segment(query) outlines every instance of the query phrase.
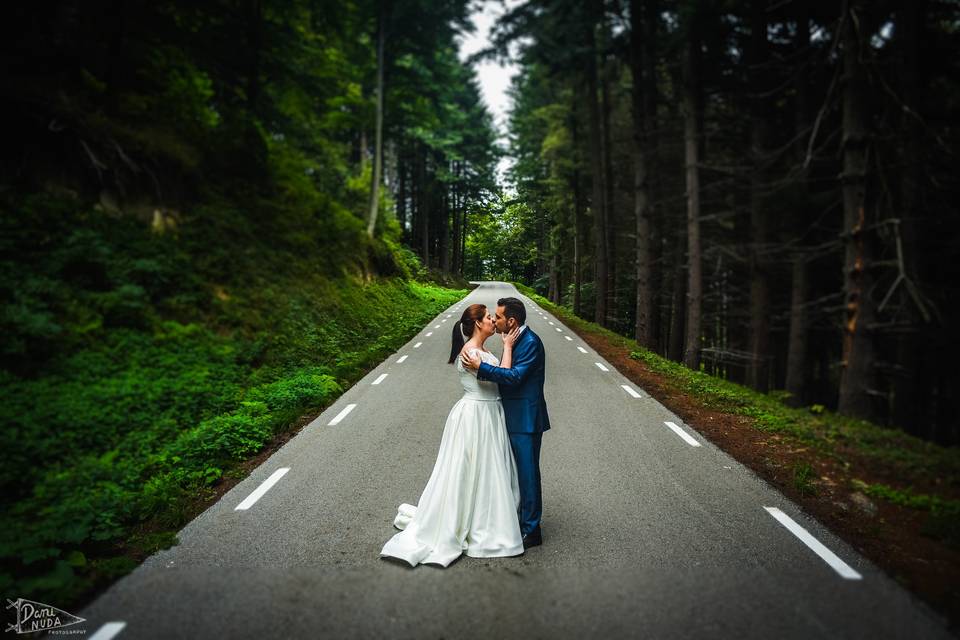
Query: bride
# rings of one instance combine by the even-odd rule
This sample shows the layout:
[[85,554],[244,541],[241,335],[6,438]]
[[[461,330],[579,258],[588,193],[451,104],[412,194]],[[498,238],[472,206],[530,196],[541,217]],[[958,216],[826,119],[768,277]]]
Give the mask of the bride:
[[400,530],[384,546],[379,556],[400,559],[414,566],[421,563],[439,564],[446,567],[464,552],[467,556],[482,558],[520,555],[524,552],[518,518],[520,496],[516,467],[506,429],[504,414],[496,383],[477,380],[476,375],[463,367],[459,354],[477,352],[483,361],[505,368],[511,368],[512,351],[517,331],[502,335],[504,345],[502,362],[484,348],[484,341],[495,332],[494,318],[487,314],[485,305],[474,304],[468,307],[453,328],[452,345],[449,363],[455,363],[464,392],[447,417],[435,466],[417,505],[401,504],[393,525]]

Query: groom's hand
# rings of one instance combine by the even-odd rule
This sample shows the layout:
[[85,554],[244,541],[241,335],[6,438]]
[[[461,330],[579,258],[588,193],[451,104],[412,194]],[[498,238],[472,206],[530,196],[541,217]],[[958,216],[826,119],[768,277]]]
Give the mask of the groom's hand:
[[481,363],[481,357],[477,354],[470,354],[465,352],[461,354],[461,359],[464,367],[472,371],[477,371]]

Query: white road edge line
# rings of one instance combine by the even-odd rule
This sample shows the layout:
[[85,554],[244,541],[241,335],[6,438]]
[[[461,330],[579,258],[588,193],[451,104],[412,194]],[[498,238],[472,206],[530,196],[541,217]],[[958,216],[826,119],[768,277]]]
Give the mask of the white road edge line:
[[247,510],[254,504],[275,484],[291,469],[286,467],[278,469],[252,493],[235,508],[235,510]]
[[389,374],[385,373],[377,377],[371,384],[374,385],[379,385],[388,375]]
[[348,405],[328,423],[328,426],[333,426],[341,422],[358,404],[353,403]]
[[863,576],[843,561],[806,530],[778,508],[764,506],[765,510],[812,550],[842,577],[849,580],[861,580]]
[[413,348],[416,349],[420,347],[423,343],[421,342],[419,342],[415,344]]
[[103,625],[91,636],[89,640],[110,640],[116,636],[121,631],[125,628],[127,622],[119,621],[111,621]]
[[665,422],[664,424],[672,430],[691,446],[698,447],[702,445],[673,422]]
[[642,396],[638,392],[628,385],[621,385],[621,389],[622,388],[630,395],[634,398],[641,398]]
[[405,356],[401,356],[397,361],[397,364],[403,363],[408,357],[408,355],[403,355]]
[[583,348],[579,346],[577,347],[579,351],[585,354],[588,352]]
[[605,367],[602,363],[596,362],[595,365],[602,371],[607,372],[610,370],[609,369]]

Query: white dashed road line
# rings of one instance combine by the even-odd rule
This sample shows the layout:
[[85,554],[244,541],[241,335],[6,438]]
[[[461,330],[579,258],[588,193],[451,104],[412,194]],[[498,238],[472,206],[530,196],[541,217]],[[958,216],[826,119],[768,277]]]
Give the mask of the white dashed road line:
[[416,349],[420,347],[423,343],[421,342],[419,342],[415,344],[413,348]]
[[291,469],[288,468],[279,468],[252,493],[235,508],[235,510],[247,510],[254,504],[275,484]]
[[597,362],[596,362],[595,365],[602,371],[607,372],[610,370],[601,363]]
[[89,640],[110,640],[123,630],[127,623],[120,621],[113,621],[104,624],[91,636]]
[[844,578],[850,580],[862,580],[862,575],[849,566],[801,526],[779,509],[774,507],[763,507],[767,512],[777,520]]
[[672,430],[691,446],[700,447],[700,443],[693,438],[674,423],[672,422],[665,422],[664,424]]
[[566,340],[571,341],[572,341],[572,338],[569,336],[564,336]]
[[328,426],[333,426],[337,424],[343,420],[357,405],[355,404],[349,404],[328,423]]
[[425,337],[429,337],[433,335],[433,332],[428,332],[425,336]]
[[397,360],[397,364],[403,363],[408,357],[408,355],[404,355]]
[[641,398],[642,396],[638,392],[628,385],[621,385],[621,389],[622,388],[630,395],[634,398]]
[[377,377],[372,383],[372,385],[379,385],[388,375],[389,374],[385,373]]
[[576,348],[582,353],[586,354],[587,352],[585,349],[579,346]]

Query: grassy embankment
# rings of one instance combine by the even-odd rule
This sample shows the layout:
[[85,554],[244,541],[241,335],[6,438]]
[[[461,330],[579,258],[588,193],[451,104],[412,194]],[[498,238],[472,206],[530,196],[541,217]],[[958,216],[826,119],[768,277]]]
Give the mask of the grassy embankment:
[[388,240],[367,241],[361,222],[347,212],[335,213],[326,234],[277,228],[279,217],[242,215],[222,202],[209,203],[182,217],[175,230],[158,233],[142,220],[111,215],[68,201],[42,197],[3,202],[3,296],[2,441],[0,555],[0,592],[71,608],[134,567],[147,554],[175,543],[175,533],[224,488],[249,470],[241,464],[273,445],[325,406],[465,292],[416,281],[425,275],[414,257]]
[[[680,392],[706,411],[730,414],[744,419],[755,431],[771,436],[764,443],[773,443],[782,450],[806,453],[790,463],[790,484],[797,493],[814,498],[821,494],[826,495],[828,487],[840,487],[840,492],[859,493],[887,503],[917,511],[922,518],[921,534],[960,550],[960,449],[943,447],[920,439],[894,428],[886,428],[864,421],[840,416],[819,405],[795,409],[783,403],[783,393],[762,394],[746,387],[700,372],[696,372],[641,347],[634,341],[578,317],[566,308],[556,306],[529,288],[518,284],[520,290],[556,315],[582,336],[602,339],[610,347],[639,363],[658,378],[666,390]],[[829,461],[832,476],[824,476],[811,465],[810,456]]]

